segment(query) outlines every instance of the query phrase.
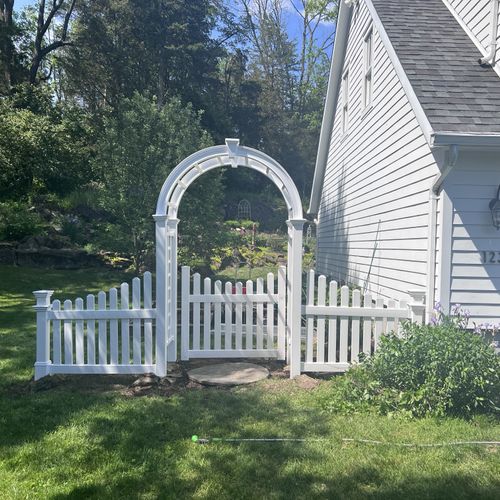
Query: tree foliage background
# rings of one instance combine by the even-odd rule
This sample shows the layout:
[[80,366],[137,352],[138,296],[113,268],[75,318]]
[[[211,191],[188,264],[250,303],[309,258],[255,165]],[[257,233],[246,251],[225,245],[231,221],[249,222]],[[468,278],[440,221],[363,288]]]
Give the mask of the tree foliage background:
[[[132,256],[137,267],[147,262],[152,247],[154,203],[162,183],[176,163],[199,148],[224,141],[224,137],[239,137],[242,144],[263,150],[282,163],[294,179],[305,200],[311,185],[337,10],[337,0],[41,0],[17,13],[14,0],[0,0],[0,235],[15,234],[17,238],[39,231],[65,233],[75,243],[92,249],[124,252]],[[241,170],[211,175],[191,189],[182,209],[182,250],[187,259],[208,260],[213,249],[220,243],[225,201],[248,191],[254,200],[272,200],[277,194],[267,180]],[[8,214],[23,213],[34,223],[7,231]],[[291,14],[298,23],[297,37],[291,38],[286,20]],[[325,22],[330,28],[325,36]]]

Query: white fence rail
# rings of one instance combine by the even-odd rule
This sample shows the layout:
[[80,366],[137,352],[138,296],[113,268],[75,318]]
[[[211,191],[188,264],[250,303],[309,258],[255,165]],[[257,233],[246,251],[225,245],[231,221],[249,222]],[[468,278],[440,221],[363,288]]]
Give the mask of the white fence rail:
[[356,362],[361,352],[371,354],[377,347],[381,336],[392,331],[398,331],[400,322],[405,319],[421,320],[423,303],[413,303],[409,305],[404,301],[390,300],[386,302],[381,298],[374,299],[370,293],[363,294],[359,289],[352,290],[346,286],[339,287],[336,281],[330,281],[327,286],[326,276],[315,277],[315,271],[311,270],[308,275],[306,304],[302,306],[302,313],[305,325],[301,339],[301,371],[311,371],[342,372],[347,370],[352,362]]
[[130,296],[128,283],[122,283],[119,290],[112,287],[107,295],[103,290],[96,295],[88,294],[85,301],[78,297],[73,304],[71,300],[66,300],[62,303],[58,300],[50,301],[53,291],[47,290],[33,292],[38,302],[35,307],[37,313],[37,359],[35,365],[35,380],[47,375],[59,373],[72,374],[119,374],[155,372],[155,325],[156,311],[153,307],[151,273],[145,272],[142,282],[139,278],[132,279],[132,296]]
[[193,358],[215,358],[260,357],[285,359],[286,299],[286,267],[279,267],[276,287],[274,273],[269,273],[265,282],[261,277],[255,283],[249,280],[244,283],[238,281],[234,286],[230,281],[224,284],[220,281],[212,282],[211,278],[204,278],[202,287],[201,277],[197,272],[191,278],[189,266],[182,266],[181,316],[181,360]]
[[[424,315],[424,294],[422,290],[409,291],[411,303],[382,300],[344,286],[339,287],[335,281],[327,282],[324,276],[316,278],[314,270],[309,272],[305,304],[301,306],[302,323],[301,335],[291,335],[289,322],[293,311],[286,311],[287,281],[285,267],[280,267],[277,274],[269,273],[266,278],[232,284],[201,277],[197,272],[191,276],[189,267],[183,266],[181,277],[181,359],[200,358],[273,358],[284,360],[286,354],[293,371],[342,372],[359,359],[359,353],[370,354],[376,350],[382,335],[397,330],[401,321],[407,319],[422,323]],[[114,289],[71,301],[51,300],[53,290],[34,291],[36,299],[37,325],[35,380],[51,374],[135,374],[154,372],[163,376],[165,369],[159,360],[169,346],[175,345],[173,336],[166,340],[159,330],[163,324],[153,303],[151,274],[147,271],[142,279],[132,279],[131,295],[127,282]],[[291,352],[301,354],[293,358]]]

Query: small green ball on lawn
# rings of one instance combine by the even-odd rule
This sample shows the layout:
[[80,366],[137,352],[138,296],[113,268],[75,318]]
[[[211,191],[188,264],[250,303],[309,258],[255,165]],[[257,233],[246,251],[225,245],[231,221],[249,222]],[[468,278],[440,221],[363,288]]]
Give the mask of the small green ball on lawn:
[[197,442],[199,438],[198,437],[197,435],[193,435],[191,439],[193,443],[194,442]]

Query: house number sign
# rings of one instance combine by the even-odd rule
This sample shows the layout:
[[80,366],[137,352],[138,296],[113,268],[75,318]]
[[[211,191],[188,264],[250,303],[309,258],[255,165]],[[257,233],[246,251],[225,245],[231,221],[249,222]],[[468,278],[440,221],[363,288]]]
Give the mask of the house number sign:
[[500,251],[481,251],[481,259],[482,263],[489,264],[500,264]]

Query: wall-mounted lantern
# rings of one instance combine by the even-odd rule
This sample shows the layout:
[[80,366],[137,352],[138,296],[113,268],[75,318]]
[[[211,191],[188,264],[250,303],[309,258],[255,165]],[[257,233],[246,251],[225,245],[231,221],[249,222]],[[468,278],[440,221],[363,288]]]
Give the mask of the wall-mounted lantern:
[[489,203],[489,208],[491,212],[492,220],[493,225],[497,230],[500,229],[500,198],[499,200],[500,194],[500,184],[497,191],[497,193],[496,198],[491,200]]

